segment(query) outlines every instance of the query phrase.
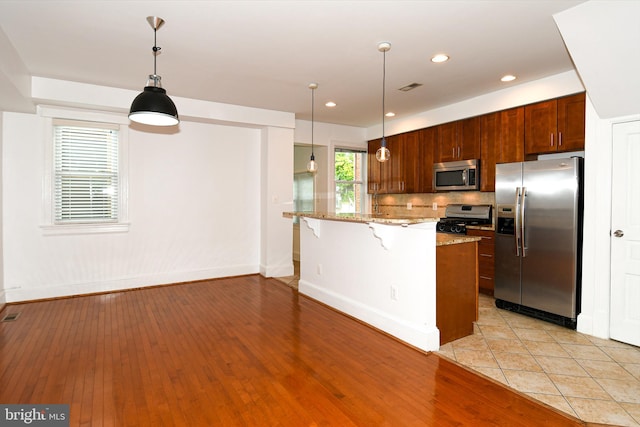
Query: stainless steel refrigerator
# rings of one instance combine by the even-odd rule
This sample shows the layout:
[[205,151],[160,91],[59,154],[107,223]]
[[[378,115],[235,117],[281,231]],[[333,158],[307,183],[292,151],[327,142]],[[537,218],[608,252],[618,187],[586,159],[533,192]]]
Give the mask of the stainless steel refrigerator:
[[495,288],[494,293],[497,307],[519,312],[575,329],[580,308],[583,192],[582,188],[583,158],[569,158],[501,164],[496,165],[496,183]]

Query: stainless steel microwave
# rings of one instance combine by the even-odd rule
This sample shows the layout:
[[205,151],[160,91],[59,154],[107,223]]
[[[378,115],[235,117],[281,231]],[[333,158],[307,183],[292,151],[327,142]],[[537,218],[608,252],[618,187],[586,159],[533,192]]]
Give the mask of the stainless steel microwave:
[[453,191],[478,190],[480,182],[479,171],[480,160],[468,160],[451,162],[435,163],[433,170],[433,186],[435,191]]

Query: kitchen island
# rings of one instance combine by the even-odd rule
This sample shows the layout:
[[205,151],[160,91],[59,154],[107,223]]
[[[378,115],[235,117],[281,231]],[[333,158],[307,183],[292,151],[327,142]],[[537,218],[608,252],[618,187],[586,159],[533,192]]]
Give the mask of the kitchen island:
[[[475,248],[477,237],[436,235],[435,226],[439,218],[395,218],[374,215],[289,212],[282,214],[286,217],[300,216],[301,220],[300,235],[300,269],[299,292],[373,326],[413,346],[426,351],[437,350],[442,342],[436,320],[436,245],[450,245],[472,242]],[[477,280],[475,286],[477,299]]]

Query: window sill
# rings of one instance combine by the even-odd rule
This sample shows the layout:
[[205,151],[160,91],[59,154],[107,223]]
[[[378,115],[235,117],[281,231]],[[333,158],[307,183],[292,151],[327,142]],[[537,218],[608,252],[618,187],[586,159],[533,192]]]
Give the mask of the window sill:
[[129,223],[114,223],[98,224],[95,223],[91,224],[74,224],[52,225],[42,225],[41,228],[45,236],[66,235],[91,234],[102,233],[124,233],[129,231]]

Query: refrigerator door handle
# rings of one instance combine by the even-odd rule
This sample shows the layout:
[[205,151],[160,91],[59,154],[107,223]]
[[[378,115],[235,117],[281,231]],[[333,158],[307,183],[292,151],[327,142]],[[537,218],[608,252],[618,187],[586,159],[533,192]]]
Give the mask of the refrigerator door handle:
[[527,253],[526,236],[525,230],[526,230],[526,222],[525,218],[526,208],[526,187],[522,187],[521,192],[521,199],[520,214],[521,218],[520,222],[521,230],[520,235],[521,233],[521,248],[522,258],[526,257]]
[[515,210],[515,234],[514,232],[515,240],[515,248],[516,256],[519,257],[521,256],[520,247],[521,249],[521,238],[520,215],[520,207],[521,191],[521,187],[516,187],[515,196],[515,204],[514,202]]

